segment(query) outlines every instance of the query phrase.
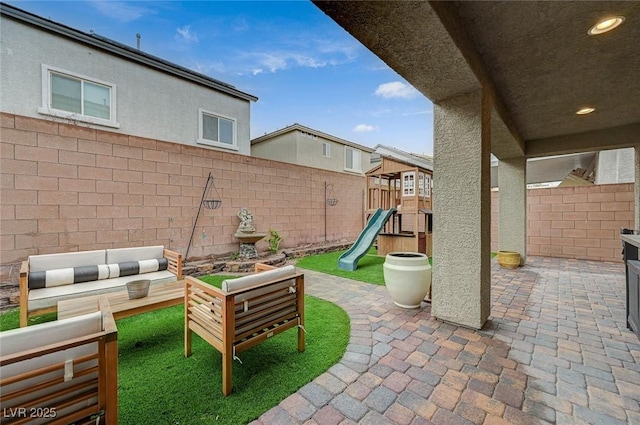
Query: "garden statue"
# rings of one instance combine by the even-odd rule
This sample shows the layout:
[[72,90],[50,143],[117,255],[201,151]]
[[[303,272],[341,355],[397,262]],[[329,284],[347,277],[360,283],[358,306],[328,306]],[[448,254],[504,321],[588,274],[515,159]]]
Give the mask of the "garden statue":
[[253,216],[247,208],[243,208],[238,212],[237,216],[241,221],[239,226],[236,232],[248,233],[252,233],[256,231],[256,230],[252,223],[253,219]]
[[264,238],[267,235],[263,233],[256,233],[256,230],[252,222],[254,217],[247,208],[243,208],[237,213],[237,217],[240,219],[240,223],[234,235],[235,238],[240,240],[240,245],[239,258],[248,259],[256,258],[258,255],[255,245],[256,242]]

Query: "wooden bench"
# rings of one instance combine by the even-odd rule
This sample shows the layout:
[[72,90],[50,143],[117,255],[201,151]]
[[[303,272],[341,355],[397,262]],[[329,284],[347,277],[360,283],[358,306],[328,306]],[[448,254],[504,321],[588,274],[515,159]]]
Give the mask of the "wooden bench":
[[2,408],[0,423],[5,424],[43,423],[52,424],[88,423],[95,424],[117,424],[118,419],[117,402],[117,378],[118,358],[117,329],[106,298],[101,297],[99,301],[100,311],[75,317],[2,332],[0,336],[0,404]]
[[197,334],[222,353],[222,391],[225,396],[232,392],[232,363],[237,354],[293,327],[298,327],[298,351],[302,353],[305,349],[304,318],[304,275],[296,272],[293,266],[278,268],[256,263],[256,273],[236,279],[224,281],[221,290],[188,275],[185,280],[185,356],[191,356],[192,332]]

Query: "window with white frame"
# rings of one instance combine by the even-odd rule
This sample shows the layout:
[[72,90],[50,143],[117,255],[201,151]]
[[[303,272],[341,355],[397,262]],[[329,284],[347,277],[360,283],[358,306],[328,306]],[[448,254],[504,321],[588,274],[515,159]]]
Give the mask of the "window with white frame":
[[361,151],[347,146],[345,146],[345,170],[349,171],[360,172],[362,171],[361,166]]
[[231,118],[201,109],[199,111],[199,136],[198,143],[230,149],[237,150],[236,127],[236,120]]
[[425,196],[425,177],[424,173],[419,173],[419,197],[421,197],[421,198]]
[[42,106],[38,109],[38,113],[117,128],[120,127],[116,120],[116,88],[115,84],[52,67],[43,64],[42,69]]
[[402,192],[405,197],[411,196],[415,196],[415,172],[406,172],[402,174],[402,186],[403,190]]
[[425,176],[425,198],[429,198],[431,197],[432,179],[431,175],[427,174]]
[[323,142],[323,156],[329,158],[331,157],[331,146],[329,143]]

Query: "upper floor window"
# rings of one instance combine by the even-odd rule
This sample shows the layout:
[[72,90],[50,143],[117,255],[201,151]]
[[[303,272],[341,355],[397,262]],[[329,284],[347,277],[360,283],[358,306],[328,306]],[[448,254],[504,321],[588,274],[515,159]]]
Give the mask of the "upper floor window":
[[323,142],[323,156],[326,157],[331,157],[331,145],[328,143]]
[[200,109],[199,112],[199,138],[198,143],[214,146],[237,150],[236,127],[236,120]]
[[352,148],[345,145],[345,170],[349,171],[360,172],[362,171],[361,162],[361,151]]
[[120,127],[116,121],[115,106],[116,86],[114,84],[51,67],[43,65],[42,70],[42,97],[43,101],[39,113],[111,127]]

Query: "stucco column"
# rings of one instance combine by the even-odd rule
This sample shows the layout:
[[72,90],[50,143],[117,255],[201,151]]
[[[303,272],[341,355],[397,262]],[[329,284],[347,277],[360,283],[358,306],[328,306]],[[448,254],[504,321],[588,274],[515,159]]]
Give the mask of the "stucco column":
[[479,90],[434,104],[434,200],[432,305],[431,314],[439,319],[477,329],[482,327],[490,313],[490,285],[491,281],[490,258],[491,203],[490,182],[490,99]]
[[499,196],[499,236],[498,241],[500,250],[520,252],[522,265],[526,263],[527,227],[526,211],[527,207],[526,170],[526,158],[521,157],[500,160],[498,168]]
[[634,164],[635,173],[634,188],[634,211],[635,225],[634,229],[640,230],[640,145],[636,145],[634,151],[635,155]]

